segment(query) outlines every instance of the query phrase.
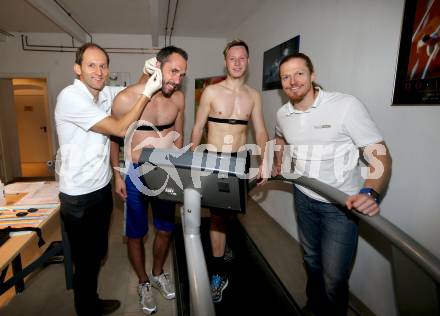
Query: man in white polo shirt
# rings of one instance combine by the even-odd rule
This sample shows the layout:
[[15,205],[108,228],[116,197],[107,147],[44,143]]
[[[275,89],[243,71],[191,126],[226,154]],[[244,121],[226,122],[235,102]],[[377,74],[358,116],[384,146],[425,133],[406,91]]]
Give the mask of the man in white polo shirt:
[[[272,175],[283,174],[287,176],[285,168],[293,161],[295,165],[294,174],[317,179],[338,189],[349,195],[344,208],[334,204],[313,191],[298,185],[294,185],[294,202],[297,215],[299,235],[304,252],[304,261],[308,277],[306,291],[308,299],[305,310],[317,315],[346,315],[348,303],[348,281],[357,246],[358,234],[358,224],[351,210],[355,209],[359,212],[371,216],[379,213],[380,194],[384,192],[391,174],[391,157],[383,139],[363,104],[353,96],[341,93],[324,91],[314,82],[315,76],[312,62],[306,54],[296,53],[284,58],[280,64],[280,76],[283,89],[290,100],[277,111],[276,144],[281,146],[281,150],[276,152]],[[363,183],[358,165],[360,150],[368,164],[366,178]]]
[[58,96],[55,111],[56,127],[60,146],[57,157],[57,171],[59,178],[61,213],[70,242],[74,267],[74,301],[77,314],[91,316],[109,314],[121,306],[118,300],[100,300],[97,292],[98,276],[101,264],[107,252],[108,244],[108,231],[113,204],[110,182],[112,175],[109,159],[110,147],[109,135],[123,137],[131,123],[138,119],[154,93],[162,87],[161,71],[157,68],[146,84],[144,90],[131,110],[121,118],[111,117],[111,107],[114,97],[123,88],[104,86],[109,74],[109,56],[102,47],[92,43],[86,43],[77,50],[74,70],[77,76],[73,84],[63,89]]

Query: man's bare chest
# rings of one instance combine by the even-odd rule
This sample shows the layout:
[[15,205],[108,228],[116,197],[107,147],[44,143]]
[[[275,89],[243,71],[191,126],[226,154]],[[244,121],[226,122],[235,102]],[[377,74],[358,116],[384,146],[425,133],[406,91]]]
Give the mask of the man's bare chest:
[[211,103],[211,115],[215,115],[216,117],[231,118],[237,118],[248,119],[251,115],[254,103],[252,99],[249,94],[245,93],[238,93],[236,94],[228,94],[216,97]]
[[178,107],[175,103],[170,100],[162,100],[164,99],[155,100],[153,99],[145,108],[141,116],[141,120],[146,120],[156,125],[160,125],[174,123],[177,117],[179,111]]

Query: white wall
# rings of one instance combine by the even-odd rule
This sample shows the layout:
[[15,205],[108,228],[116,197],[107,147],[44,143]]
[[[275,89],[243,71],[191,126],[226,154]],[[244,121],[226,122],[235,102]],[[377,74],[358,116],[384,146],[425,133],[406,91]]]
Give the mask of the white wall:
[[[26,51],[22,50],[20,34],[16,34],[15,38],[8,38],[6,42],[0,42],[0,60],[4,61],[0,65],[0,77],[44,77],[48,79],[49,107],[53,111],[56,101],[57,94],[66,86],[72,83],[74,78],[73,66],[74,60],[74,53],[42,52]],[[223,73],[223,61],[221,53],[225,45],[226,39],[204,38],[174,37],[172,44],[186,50],[189,55],[187,77],[184,83],[184,91],[186,95],[186,113],[185,138],[188,143],[194,120],[194,78],[204,77]],[[110,58],[110,71],[115,72],[129,72],[131,84],[136,82],[140,76],[144,62],[148,58],[152,56],[147,54],[121,54],[111,53]],[[151,36],[135,35],[94,34],[93,38],[96,43],[104,47],[124,47],[143,48],[151,47]],[[71,38],[64,34],[31,33],[29,37],[29,43],[35,45],[71,45]],[[58,147],[55,134],[53,136],[54,149]],[[53,115],[51,115],[52,125],[54,127]],[[159,43],[163,43],[162,37]]]
[[[325,88],[353,94],[364,102],[381,130],[389,146],[394,159],[393,174],[388,193],[382,204],[383,215],[404,230],[440,258],[440,249],[436,244],[440,238],[438,227],[440,216],[435,197],[439,192],[440,169],[434,163],[440,152],[440,126],[438,122],[440,108],[436,106],[420,106],[400,107],[390,106],[391,102],[397,57],[404,0],[308,0],[278,0],[265,3],[227,39],[241,37],[249,43],[251,50],[249,84],[261,90],[263,51],[297,35],[301,35],[300,49],[311,57],[316,67],[318,80]],[[0,77],[9,75],[43,77],[48,78],[49,102],[53,110],[57,93],[74,79],[72,68],[75,53],[26,52],[21,49],[20,37],[17,33],[15,38],[0,43]],[[388,261],[365,241],[361,239],[356,263],[351,280],[351,290],[378,315],[396,315]],[[187,50],[189,54],[189,66],[185,87],[187,107],[185,130],[186,143],[193,125],[194,78],[223,74],[222,52],[226,39],[192,38],[176,38],[173,43]],[[290,233],[296,237],[296,226],[289,187],[283,186],[284,191],[272,190],[262,195],[261,206]],[[132,82],[138,79],[143,62],[150,55],[122,54],[111,54],[111,72],[130,72]],[[148,36],[96,34],[93,40],[105,47],[151,47],[151,40]],[[264,113],[267,127],[272,137],[275,123],[275,113],[282,103],[282,94],[277,90],[263,92]],[[70,38],[62,34],[33,34],[30,39],[32,44],[70,45]]]
[[[439,122],[440,106],[391,106],[394,80],[397,59],[404,0],[308,0],[280,0],[266,2],[228,38],[240,37],[250,44],[251,62],[249,84],[261,90],[263,51],[300,34],[300,50],[310,56],[316,68],[318,82],[328,89],[353,94],[365,103],[384,136],[393,157],[393,173],[388,192],[382,204],[382,215],[401,228],[440,258],[440,250],[438,246],[440,214],[436,197],[439,193],[440,168],[435,164],[440,152],[440,126]],[[356,262],[350,283],[352,291],[378,315],[396,315],[389,262],[365,240],[361,238]],[[288,192],[270,191],[260,205],[283,226],[296,238],[295,218],[291,208],[292,198]],[[264,114],[269,133],[273,136],[276,110],[282,105],[281,91],[273,90],[263,92]]]
[[194,124],[194,120],[195,116],[194,109],[195,79],[221,75],[225,74],[222,52],[226,43],[226,39],[195,38],[181,37],[177,37],[174,42],[174,45],[184,48],[188,52],[189,60],[188,70],[184,86],[186,93],[186,102],[185,125],[184,133],[185,135],[185,144],[189,144],[192,129]]

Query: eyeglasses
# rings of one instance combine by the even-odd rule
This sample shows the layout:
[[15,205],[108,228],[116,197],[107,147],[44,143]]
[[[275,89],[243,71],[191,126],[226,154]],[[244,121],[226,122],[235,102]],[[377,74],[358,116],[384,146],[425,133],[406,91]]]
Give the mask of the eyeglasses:
[[26,211],[21,211],[17,213],[16,214],[17,217],[22,217],[26,216],[30,213],[34,213],[38,211],[38,209],[36,208],[30,208]]

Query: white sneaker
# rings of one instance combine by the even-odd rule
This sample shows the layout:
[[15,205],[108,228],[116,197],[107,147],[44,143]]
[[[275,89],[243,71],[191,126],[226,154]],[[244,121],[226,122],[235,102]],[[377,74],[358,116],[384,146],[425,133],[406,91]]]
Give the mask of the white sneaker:
[[171,281],[168,273],[162,273],[161,275],[157,276],[151,275],[150,279],[152,286],[160,291],[164,298],[170,300],[175,298],[175,290],[173,282]]
[[152,314],[152,313],[156,312],[157,308],[152,293],[151,286],[149,282],[145,282],[147,283],[139,284],[138,287],[139,303],[141,307],[143,312],[148,315]]

